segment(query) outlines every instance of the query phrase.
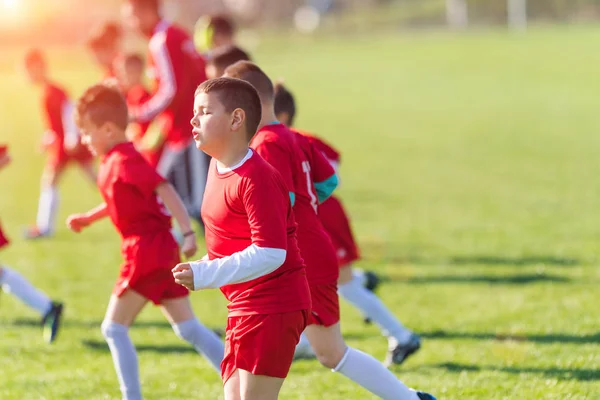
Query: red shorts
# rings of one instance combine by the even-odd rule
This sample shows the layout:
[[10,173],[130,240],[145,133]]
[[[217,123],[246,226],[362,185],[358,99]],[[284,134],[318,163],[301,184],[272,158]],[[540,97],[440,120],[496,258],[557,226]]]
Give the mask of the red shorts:
[[295,349],[301,334],[307,325],[309,310],[302,310],[278,314],[259,314],[228,317],[227,323],[225,345],[225,354],[221,366],[221,374],[224,385],[237,369],[241,369],[256,375],[283,378],[287,376],[293,360]]
[[9,244],[9,240],[8,239],[5,235],[2,230],[2,228],[0,225],[0,248],[4,247]]
[[325,229],[329,235],[335,248],[340,267],[346,266],[360,258],[359,251],[353,235],[349,220],[341,202],[336,197],[332,196],[318,207],[319,217]]
[[157,305],[166,299],[184,297],[190,294],[186,288],[176,283],[171,271],[173,267],[180,262],[179,248],[172,235],[169,231],[140,236],[132,236],[123,239],[122,250],[124,259],[119,276],[113,290],[113,294],[120,296],[128,289],[132,289]]
[[72,153],[67,153],[61,146],[60,148],[52,147],[48,150],[48,155],[47,166],[52,169],[55,170],[63,168],[72,162],[82,165],[88,164],[92,162],[94,158],[93,154],[82,145],[81,145]]
[[334,283],[330,284],[320,284],[310,285],[311,298],[312,302],[312,308],[309,319],[309,324],[320,325],[326,327],[333,325],[340,321],[340,315],[339,300],[337,290],[337,284]]

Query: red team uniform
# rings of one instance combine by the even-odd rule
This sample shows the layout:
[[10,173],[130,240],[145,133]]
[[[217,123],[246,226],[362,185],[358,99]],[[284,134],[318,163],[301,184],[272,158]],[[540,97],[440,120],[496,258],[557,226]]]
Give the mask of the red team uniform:
[[[333,195],[319,205],[318,211],[320,220],[328,233],[336,250],[337,255],[340,267],[346,266],[360,259],[360,253],[353,234],[348,216],[340,200]],[[319,138],[303,131],[293,130],[306,137],[325,157],[336,170],[342,160],[340,153],[330,145]]]
[[171,270],[180,261],[179,248],[171,233],[171,217],[158,199],[155,190],[164,180],[135,149],[133,143],[121,143],[109,151],[103,158],[100,165],[98,177],[98,186],[107,205],[110,218],[122,237],[122,253],[124,261],[113,293],[119,297],[128,287],[158,305],[162,300],[187,296],[189,291],[184,287],[175,283]]
[[243,369],[257,375],[285,378],[289,371],[293,358],[295,347],[308,321],[311,302],[305,270],[296,239],[296,225],[286,186],[277,171],[254,152],[243,164],[232,171],[219,174],[215,161],[211,162],[205,196],[202,209],[202,216],[206,226],[206,242],[209,260],[223,258],[244,250],[252,245],[268,249],[286,249],[286,261],[272,272],[247,282],[225,285],[220,288],[229,302],[225,355],[221,366],[223,382],[227,382],[236,369]]
[[[142,85],[137,85],[127,90],[126,97],[128,108],[134,108],[139,107],[149,100],[151,96],[147,89]],[[137,146],[141,142],[148,130],[151,123],[149,122],[139,123],[135,122],[130,124],[129,129],[133,129],[132,140]],[[156,168],[160,159],[162,152],[162,148],[158,151],[141,151],[142,156],[150,163],[150,165]]]
[[42,100],[42,106],[47,127],[50,135],[49,144],[47,148],[48,156],[48,163],[50,167],[56,170],[66,166],[69,162],[74,161],[83,164],[92,162],[93,158],[92,154],[82,145],[78,145],[72,153],[66,153],[65,144],[66,122],[72,118],[72,110],[70,102],[65,91],[59,87],[53,84],[48,83],[44,86]]
[[300,141],[301,137],[281,124],[272,124],[260,128],[251,143],[251,147],[282,174],[287,188],[294,196],[294,212],[298,225],[298,244],[306,266],[312,301],[312,309],[309,323],[326,326],[330,326],[338,322],[340,317],[337,284],[339,273],[338,263],[333,246],[317,215],[318,195],[314,183],[317,176],[334,175],[335,171],[319,152],[311,151],[308,141]]

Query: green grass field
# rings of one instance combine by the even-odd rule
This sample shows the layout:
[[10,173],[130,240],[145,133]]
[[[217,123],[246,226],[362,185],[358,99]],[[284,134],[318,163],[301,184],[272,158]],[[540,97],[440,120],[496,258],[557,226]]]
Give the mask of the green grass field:
[[[523,36],[491,31],[457,35],[424,32],[362,38],[306,40],[264,44],[255,55],[273,77],[284,77],[300,101],[299,127],[319,133],[343,149],[344,160],[340,193],[350,212],[364,257],[358,266],[376,270],[388,279],[379,294],[404,323],[423,336],[423,350],[394,372],[410,386],[430,391],[441,399],[600,399],[600,326],[598,315],[600,232],[600,181],[598,177],[598,151],[600,143],[598,28],[566,27],[534,30]],[[118,399],[119,393],[111,358],[100,332],[100,324],[120,261],[118,236],[106,221],[77,237],[62,225],[54,239],[30,244],[19,239],[21,226],[34,221],[43,157],[35,151],[42,130],[36,93],[26,85],[14,68],[19,51],[0,51],[0,140],[11,145],[15,163],[0,175],[0,217],[15,243],[0,255],[3,262],[18,270],[51,295],[66,302],[66,318],[57,343],[51,346],[43,344],[36,314],[4,294],[0,300],[0,368],[2,372],[1,399]],[[147,307],[130,333],[138,348],[143,391],[147,399],[221,399],[221,381],[204,360],[176,338],[158,310]],[[312,361],[295,363],[281,395],[282,399],[369,399],[373,397]],[[99,75],[79,48],[50,50],[54,75],[76,95]],[[374,326],[364,326],[358,313],[343,304],[342,326],[349,344],[383,359],[387,344]],[[69,213],[86,210],[99,202],[99,194],[73,169],[61,183],[61,222]],[[192,294],[196,312],[204,323],[215,328],[225,326],[226,302],[217,290]]]

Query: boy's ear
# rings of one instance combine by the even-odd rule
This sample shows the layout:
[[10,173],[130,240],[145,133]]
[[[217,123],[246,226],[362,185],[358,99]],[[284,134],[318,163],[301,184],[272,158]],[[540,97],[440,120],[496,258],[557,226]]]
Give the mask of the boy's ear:
[[243,128],[246,119],[244,110],[239,108],[236,108],[232,113],[231,126],[231,130],[236,131],[240,129]]

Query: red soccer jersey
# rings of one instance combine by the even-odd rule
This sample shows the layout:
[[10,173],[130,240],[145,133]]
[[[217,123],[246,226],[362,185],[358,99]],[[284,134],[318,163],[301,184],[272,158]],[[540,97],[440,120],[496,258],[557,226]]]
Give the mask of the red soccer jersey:
[[255,153],[241,165],[231,172],[219,174],[214,160],[211,162],[202,209],[202,217],[205,224],[205,236],[209,259],[222,258],[243,250],[252,245],[264,248],[286,249],[286,260],[281,266],[271,273],[247,282],[223,286],[221,290],[229,302],[229,316],[281,313],[309,309],[310,299],[305,270],[296,240],[296,225],[286,186],[277,171]]
[[134,147],[132,143],[127,142],[119,144],[109,151],[102,159],[98,174],[98,185],[101,193],[108,207],[110,218],[122,237],[141,235],[158,231],[169,231],[171,227],[170,216],[164,206],[160,203],[155,190],[164,180],[148,163]]
[[64,140],[65,130],[63,118],[65,110],[68,105],[68,97],[65,91],[61,88],[51,83],[47,83],[43,88],[42,103],[42,107],[47,129],[53,133],[51,148],[58,151],[64,149]]
[[[298,225],[298,241],[302,257],[307,268],[307,276],[310,284],[325,284],[337,282],[339,271],[337,260],[333,246],[317,215],[318,197],[314,186],[312,166],[311,162],[304,152],[297,135],[282,124],[273,124],[262,127],[256,134],[251,143],[251,147],[277,170],[283,175],[284,181],[289,192],[293,193],[294,201],[294,211]],[[322,163],[318,163],[320,168],[324,167]]]
[[328,143],[322,139],[308,132],[295,129],[291,129],[294,131],[304,136],[319,149],[328,160],[338,165],[341,161],[341,156],[340,152]]
[[189,122],[193,116],[193,108],[194,94],[196,87],[206,79],[204,60],[196,50],[192,39],[186,31],[165,21],[161,21],[156,27],[153,35],[150,40],[148,61],[149,72],[155,83],[155,93],[145,104],[138,108],[133,110],[133,113],[140,122],[148,122],[161,114],[162,131],[167,135],[167,143],[177,148],[183,148],[192,142],[192,136]]

